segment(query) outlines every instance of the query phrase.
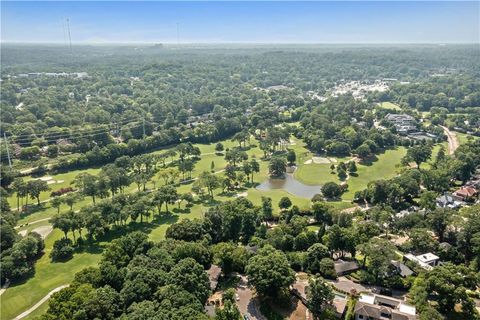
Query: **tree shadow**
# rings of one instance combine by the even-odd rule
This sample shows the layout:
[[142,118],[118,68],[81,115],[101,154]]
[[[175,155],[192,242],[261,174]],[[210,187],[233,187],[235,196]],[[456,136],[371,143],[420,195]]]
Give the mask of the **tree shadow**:
[[177,208],[179,207],[175,208],[172,211],[175,213],[184,214],[189,213],[191,212],[190,208],[186,207],[188,208]]
[[[43,210],[45,209],[45,208],[42,202],[40,205],[36,204],[29,204],[26,210],[27,211],[20,211],[19,217],[20,219],[25,218],[33,214]],[[29,224],[24,224],[27,225]]]
[[378,161],[378,157],[374,154],[367,157],[368,158],[361,159],[360,164],[365,166],[369,166],[373,165],[374,162]]

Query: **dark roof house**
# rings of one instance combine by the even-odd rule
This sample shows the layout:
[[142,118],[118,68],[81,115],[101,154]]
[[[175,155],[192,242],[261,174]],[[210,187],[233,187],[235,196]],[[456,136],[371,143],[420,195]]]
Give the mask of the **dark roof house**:
[[344,275],[355,271],[359,269],[359,268],[358,264],[354,261],[346,261],[339,259],[334,262],[334,266],[336,274],[339,275]]

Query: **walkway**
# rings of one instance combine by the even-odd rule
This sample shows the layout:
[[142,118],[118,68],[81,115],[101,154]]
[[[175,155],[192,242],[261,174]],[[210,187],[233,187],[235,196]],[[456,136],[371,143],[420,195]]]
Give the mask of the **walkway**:
[[26,317],[35,310],[39,307],[45,302],[55,293],[63,289],[64,288],[68,287],[68,285],[64,285],[54,289],[51,291],[44,297],[33,306],[31,308],[14,318],[14,320],[17,320],[22,319]]

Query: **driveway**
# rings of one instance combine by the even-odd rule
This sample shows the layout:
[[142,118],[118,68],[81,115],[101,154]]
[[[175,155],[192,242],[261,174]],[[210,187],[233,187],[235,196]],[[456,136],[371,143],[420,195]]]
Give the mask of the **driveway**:
[[341,276],[336,280],[326,280],[329,282],[336,288],[340,290],[341,291],[350,293],[352,289],[357,291],[356,292],[368,291],[372,291],[370,289],[358,283],[356,283],[346,278]]
[[237,286],[236,290],[236,294],[238,294],[239,299],[236,303],[242,316],[246,314],[252,320],[266,320],[266,318],[262,315],[258,309],[259,305],[258,300],[254,294],[252,288],[248,285],[248,281],[246,275],[240,275],[240,280]]

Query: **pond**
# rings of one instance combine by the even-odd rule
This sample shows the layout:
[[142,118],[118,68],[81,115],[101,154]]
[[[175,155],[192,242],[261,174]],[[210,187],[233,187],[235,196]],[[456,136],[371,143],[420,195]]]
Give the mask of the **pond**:
[[285,178],[281,179],[275,178],[269,178],[260,184],[255,188],[261,191],[268,191],[277,189],[281,189],[286,191],[296,196],[310,199],[316,194],[321,193],[321,185],[307,185],[295,179],[292,174],[286,174]]

